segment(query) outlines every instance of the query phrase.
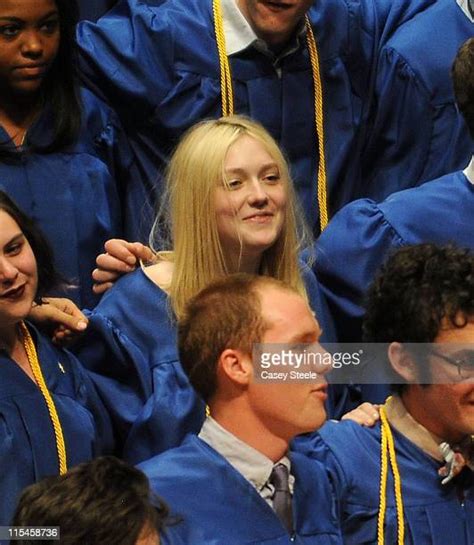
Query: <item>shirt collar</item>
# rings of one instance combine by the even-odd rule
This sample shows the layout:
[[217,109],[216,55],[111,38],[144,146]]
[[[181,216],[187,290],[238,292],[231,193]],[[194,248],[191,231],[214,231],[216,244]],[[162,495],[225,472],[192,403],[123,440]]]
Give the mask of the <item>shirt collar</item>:
[[473,22],[474,22],[474,0],[456,0],[458,5],[459,5],[467,17]]
[[443,440],[428,430],[414,419],[407,410],[400,397],[396,396],[392,396],[386,403],[386,409],[387,419],[394,428],[422,450],[436,460],[442,461],[443,459],[439,446]]
[[[252,46],[261,52],[275,59],[275,55],[270,49],[264,40],[258,38],[254,31],[240,10],[237,5],[236,0],[221,0],[223,23],[226,45],[226,52],[228,56],[236,54]],[[291,42],[276,58],[280,59],[299,49],[299,37],[306,33],[304,22],[302,22],[296,35],[296,40]]]
[[291,464],[289,458],[285,456],[275,463],[264,455],[247,444],[225,429],[211,417],[207,417],[199,434],[199,438],[208,444],[222,456],[241,474],[260,492],[264,487],[269,479],[274,466],[280,463],[285,465],[291,473]]
[[470,183],[474,185],[474,154],[469,164],[465,170],[463,172],[466,177]]

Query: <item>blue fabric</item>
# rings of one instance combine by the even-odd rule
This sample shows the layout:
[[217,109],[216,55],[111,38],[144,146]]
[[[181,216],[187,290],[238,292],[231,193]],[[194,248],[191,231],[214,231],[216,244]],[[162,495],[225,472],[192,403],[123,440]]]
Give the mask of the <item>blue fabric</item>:
[[[0,527],[9,524],[22,489],[46,476],[58,474],[59,470],[54,431],[45,401],[38,388],[26,374],[4,351],[0,352]],[[61,423],[65,441],[68,467],[112,451],[113,438],[110,420],[92,382],[76,358],[68,352],[54,347],[47,338],[42,336],[33,328],[29,326],[35,342],[44,378],[54,401]],[[62,364],[64,374],[60,368]]]
[[333,496],[323,467],[297,453],[289,453],[295,480],[293,502],[293,515],[295,532],[290,541],[290,536],[272,509],[260,496],[253,486],[220,455],[196,436],[189,436],[181,446],[149,460],[138,467],[149,477],[152,490],[167,501],[173,514],[181,515],[184,521],[164,532],[164,543],[174,544],[183,542],[204,545],[236,545],[253,544],[280,545],[293,543],[323,545],[334,545],[342,543],[335,515]]
[[[98,305],[89,315],[89,327],[76,352],[82,363],[96,375],[95,380],[108,409],[116,423],[124,446],[123,457],[134,464],[145,460],[156,454],[179,445],[187,433],[198,433],[206,416],[204,404],[196,395],[178,359],[175,320],[166,294],[145,275],[142,270],[137,270],[119,280],[113,288],[106,293]],[[323,340],[334,341],[332,325],[319,293],[319,288],[313,274],[306,266],[302,265],[310,303],[316,313],[324,332]],[[330,410],[338,405],[346,393],[342,391],[331,400]]]
[[461,172],[456,172],[418,187],[396,193],[380,204],[368,199],[362,199],[349,204],[336,215],[316,243],[314,269],[335,320],[339,341],[360,341],[364,296],[378,269],[390,252],[402,246],[421,243],[435,243],[440,244],[455,243],[462,247],[474,248],[474,237],[472,233],[472,219],[474,215],[474,187]]
[[380,54],[375,87],[375,100],[381,107],[375,108],[371,119],[372,127],[367,136],[363,157],[362,183],[355,197],[369,197],[379,202],[391,193],[411,187],[465,167],[474,149],[466,124],[456,108],[450,74],[451,66],[459,48],[466,40],[474,35],[474,24],[465,14],[455,0],[437,0],[431,8],[418,13],[395,32],[385,44]]
[[[66,149],[53,153],[24,152],[17,158],[0,161],[0,188],[8,193],[23,211],[36,221],[51,243],[59,271],[74,287],[66,291],[66,295],[72,299],[80,306],[94,307],[99,298],[92,293],[91,273],[95,266],[95,258],[103,249],[103,243],[111,237],[126,236],[132,239],[140,236],[140,227],[142,203],[139,198],[141,185],[132,154],[115,114],[89,91],[83,90],[81,95],[83,106],[83,125],[77,143]],[[38,121],[28,131],[28,141],[44,145],[52,139],[52,120],[49,112],[45,111]],[[8,134],[0,126],[0,141],[8,141]]]
[[[426,10],[426,19],[420,19],[420,25],[432,25],[427,29],[410,28],[415,38],[420,30],[430,36],[443,34],[446,23],[443,18],[439,31],[434,32],[433,17],[428,14],[435,4],[455,4],[455,0],[400,0],[335,0],[330,2],[316,2],[309,12],[319,51],[323,86],[327,169],[331,212],[335,211],[358,195],[394,191],[404,182],[406,172],[420,171],[419,175],[405,181],[414,185],[427,179],[421,176],[427,157],[415,152],[423,125],[433,112],[433,104],[414,92],[418,87],[416,71],[407,78],[407,68],[398,68],[398,58],[393,58],[394,65],[385,67],[391,57],[384,48],[392,36],[391,51],[397,44],[395,30],[406,21],[416,20],[415,15]],[[149,193],[154,199],[162,190],[157,173],[161,173],[171,150],[186,129],[201,119],[221,116],[220,79],[210,0],[167,0],[151,6],[139,0],[122,0],[96,24],[84,22],[79,25],[77,34],[84,80],[111,103],[125,125],[139,164],[149,183]],[[231,56],[236,112],[249,115],[263,124],[279,142],[289,158],[296,187],[310,224],[317,231],[318,217],[316,189],[317,147],[311,113],[313,109],[313,85],[306,43],[302,38],[298,51],[282,59],[280,78],[268,56],[252,48]],[[451,107],[451,117],[436,125],[437,149],[453,149],[452,157],[444,152],[431,163],[440,175],[460,167],[468,157],[463,130],[453,139],[453,131],[442,132],[454,122],[459,125],[459,117]],[[437,100],[437,81],[448,75],[454,47],[472,35],[472,25],[466,25],[461,10],[453,10],[449,16],[456,21],[449,28],[450,49],[436,63],[436,80],[426,93],[434,92],[433,100]],[[397,137],[410,142],[410,153],[396,154],[397,142],[387,143],[387,135],[398,131]],[[379,63],[381,74],[391,70],[390,97],[383,87],[385,75],[377,77]],[[400,122],[398,114],[413,104],[409,117]],[[420,51],[418,44],[413,44],[413,56]],[[434,54],[428,61],[437,61]],[[447,100],[452,104],[452,92]]]
[[[474,210],[474,187],[460,171],[420,186],[393,194],[380,204],[368,199],[357,200],[343,208],[332,220],[317,242],[315,251],[316,259],[313,266],[336,326],[338,340],[342,342],[355,342],[361,339],[365,295],[379,268],[391,252],[402,246],[421,243],[454,244],[474,249],[474,238],[471,227]],[[384,384],[361,384],[358,389],[352,388],[354,399],[344,401],[345,405],[338,413],[346,412],[362,401],[369,401],[373,403],[383,403],[390,391],[390,371],[386,362],[379,362]],[[368,371],[374,377],[374,369]]]
[[[377,545],[377,520],[379,504],[380,462],[380,427],[378,423],[374,428],[366,428],[349,421],[338,422],[328,422],[315,436],[298,440],[294,448],[324,463],[335,489],[337,499],[340,503],[340,516],[345,545]],[[394,431],[397,460],[401,476],[405,523],[405,545],[471,545],[474,539],[474,480],[472,472],[463,473],[453,481],[443,486],[437,471],[441,465],[400,434]],[[387,485],[386,543],[390,545],[397,543],[396,511],[392,477],[390,473]],[[462,504],[458,497],[458,487],[462,485],[464,497]]]

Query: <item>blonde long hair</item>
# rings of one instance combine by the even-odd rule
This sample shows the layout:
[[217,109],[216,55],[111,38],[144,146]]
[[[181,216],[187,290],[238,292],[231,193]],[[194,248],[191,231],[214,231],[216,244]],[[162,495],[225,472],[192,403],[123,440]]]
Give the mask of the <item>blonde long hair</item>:
[[223,249],[219,238],[214,203],[214,191],[219,183],[226,182],[224,172],[224,162],[230,146],[243,136],[251,137],[261,143],[276,162],[287,192],[287,202],[283,227],[275,244],[263,253],[259,273],[279,279],[287,283],[307,299],[297,256],[303,247],[311,244],[311,237],[303,219],[303,213],[298,207],[287,163],[276,142],[261,125],[245,117],[236,115],[214,120],[207,120],[199,123],[187,131],[178,145],[169,163],[166,178],[166,187],[161,206],[150,236],[150,246],[158,250],[172,249],[174,268],[169,293],[172,308],[177,318],[181,317],[187,301],[213,280],[229,273],[226,266]]

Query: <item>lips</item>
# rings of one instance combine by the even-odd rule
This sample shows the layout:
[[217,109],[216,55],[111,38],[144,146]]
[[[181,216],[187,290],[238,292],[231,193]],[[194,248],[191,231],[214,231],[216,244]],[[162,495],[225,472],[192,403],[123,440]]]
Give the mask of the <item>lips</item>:
[[320,399],[324,401],[326,401],[327,397],[328,397],[327,392],[327,384],[325,383],[326,384],[322,384],[316,388],[315,388],[311,390],[311,394]]
[[46,72],[47,68],[47,64],[24,64],[26,65],[21,65],[14,68],[14,71],[18,74],[25,76],[34,78],[35,77],[40,77]]
[[291,4],[279,2],[263,1],[262,4],[268,9],[275,12],[279,12],[287,10],[292,8],[294,6]]
[[257,213],[244,217],[243,220],[244,221],[259,223],[266,223],[270,221],[274,216],[274,214],[270,212],[260,212],[262,213]]
[[14,301],[21,299],[24,293],[26,284],[17,287],[9,290],[0,295],[0,299],[5,299],[9,300]]

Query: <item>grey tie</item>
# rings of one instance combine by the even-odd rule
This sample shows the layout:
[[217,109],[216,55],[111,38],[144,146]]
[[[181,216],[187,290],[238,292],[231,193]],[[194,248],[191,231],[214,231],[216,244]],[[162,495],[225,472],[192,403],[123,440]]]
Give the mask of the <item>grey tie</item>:
[[292,502],[289,487],[289,475],[288,468],[283,464],[276,464],[273,469],[269,480],[275,489],[272,499],[274,511],[277,515],[290,534],[293,532],[292,515]]

